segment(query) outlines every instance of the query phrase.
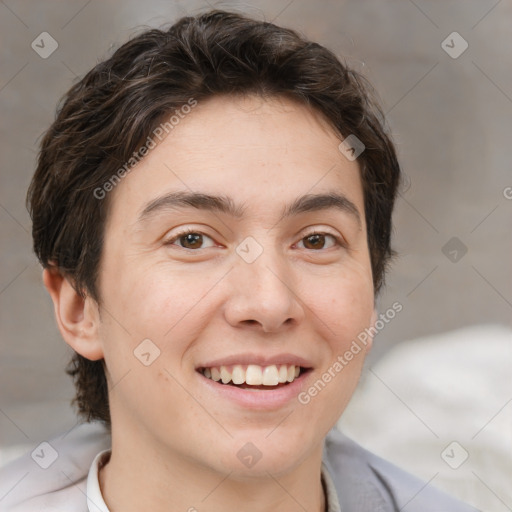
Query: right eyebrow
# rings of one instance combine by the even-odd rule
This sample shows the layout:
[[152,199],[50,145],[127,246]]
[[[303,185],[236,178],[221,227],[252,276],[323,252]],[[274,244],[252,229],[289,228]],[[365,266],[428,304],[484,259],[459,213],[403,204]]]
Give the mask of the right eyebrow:
[[170,193],[155,199],[146,205],[138,217],[138,222],[142,222],[156,213],[161,210],[178,208],[183,207],[192,207],[197,209],[215,211],[221,212],[237,218],[241,218],[245,210],[244,206],[236,206],[231,198],[227,196],[196,193],[192,193],[179,191]]

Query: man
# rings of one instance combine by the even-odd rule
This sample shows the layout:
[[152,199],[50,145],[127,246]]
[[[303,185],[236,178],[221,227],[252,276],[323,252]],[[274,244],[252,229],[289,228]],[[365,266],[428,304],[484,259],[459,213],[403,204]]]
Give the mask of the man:
[[[53,446],[59,464],[17,482],[4,503],[8,510],[155,511],[201,510],[364,511],[473,511],[374,456],[332,429],[350,400],[372,341],[372,325],[376,319],[374,300],[382,284],[390,255],[391,215],[401,170],[368,83],[322,46],[305,40],[292,31],[227,12],[216,11],[179,21],[167,31],[149,30],[127,43],[72,88],[42,143],[39,163],[29,191],[35,251],[43,265],[43,280],[53,300],[59,331],[75,353],[69,373],[75,378],[79,413],[88,420],[100,420],[112,435],[75,432]],[[10,470],[11,479],[26,468],[23,463]]]

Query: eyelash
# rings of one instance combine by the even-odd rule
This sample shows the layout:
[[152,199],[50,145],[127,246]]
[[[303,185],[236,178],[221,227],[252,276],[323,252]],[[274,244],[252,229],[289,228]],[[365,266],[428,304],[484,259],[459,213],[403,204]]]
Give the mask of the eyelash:
[[[299,241],[301,241],[312,236],[317,235],[321,235],[331,237],[335,241],[335,245],[341,247],[346,248],[347,246],[346,242],[342,238],[338,237],[331,233],[327,232],[317,231],[316,230],[311,232],[304,235]],[[204,233],[198,230],[189,228],[180,232],[175,235],[169,240],[165,242],[165,245],[176,245],[173,243],[185,236],[189,234],[198,234],[213,239]],[[178,246],[185,250],[192,251],[197,251],[197,249],[189,249],[184,247]],[[324,249],[315,250],[311,249],[312,252],[320,252]]]

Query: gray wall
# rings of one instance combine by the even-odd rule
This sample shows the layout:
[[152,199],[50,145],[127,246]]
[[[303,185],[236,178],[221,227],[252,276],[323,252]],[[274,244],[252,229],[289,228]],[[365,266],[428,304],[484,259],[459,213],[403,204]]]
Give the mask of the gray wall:
[[[379,91],[395,136],[408,182],[398,202],[395,220],[395,246],[399,253],[379,303],[383,312],[395,301],[403,303],[403,311],[379,335],[372,358],[375,362],[390,346],[420,336],[480,323],[511,324],[512,292],[511,288],[512,204],[512,178],[510,156],[512,125],[512,4],[508,1],[454,0],[358,0],[317,2],[280,0],[243,3],[223,2],[214,5],[238,10],[294,27],[343,55],[356,69],[364,71]],[[51,303],[41,283],[41,270],[31,251],[30,221],[23,201],[34,167],[39,138],[53,118],[57,101],[76,79],[109,53],[110,47],[126,40],[140,25],[159,26],[187,13],[197,13],[207,2],[163,1],[51,1],[7,0],[0,5],[1,62],[0,93],[2,128],[0,207],[1,266],[0,273],[0,445],[31,444],[54,431],[72,427],[75,421],[67,404],[74,391],[62,368],[70,355],[55,326]],[[30,45],[45,30],[58,42],[58,48],[44,60]],[[450,57],[440,45],[455,30],[470,46],[457,58]],[[462,42],[448,38],[449,52],[460,52]],[[52,48],[47,38],[40,53]]]

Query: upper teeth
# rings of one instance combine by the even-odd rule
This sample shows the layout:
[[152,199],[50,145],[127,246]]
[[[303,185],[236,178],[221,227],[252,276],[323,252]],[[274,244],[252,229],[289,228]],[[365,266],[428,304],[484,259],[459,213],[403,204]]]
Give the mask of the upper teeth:
[[204,376],[215,381],[222,381],[222,383],[227,384],[232,381],[235,384],[261,385],[274,386],[280,383],[291,382],[300,374],[300,366],[290,365],[272,365],[264,367],[252,364],[247,366],[237,365],[230,367],[225,366],[206,368],[202,371]]

